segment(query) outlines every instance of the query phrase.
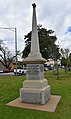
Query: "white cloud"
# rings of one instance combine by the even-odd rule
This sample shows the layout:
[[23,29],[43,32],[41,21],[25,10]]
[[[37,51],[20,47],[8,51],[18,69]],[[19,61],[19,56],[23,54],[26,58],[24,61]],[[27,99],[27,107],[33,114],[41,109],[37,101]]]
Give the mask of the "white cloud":
[[[15,0],[0,0],[0,27],[4,26],[5,27],[17,27],[18,32],[17,36],[18,34],[18,49],[22,50],[23,48],[24,50],[24,35],[28,33],[31,29],[32,19],[32,4],[34,1],[37,5],[36,12],[37,10],[37,18],[38,24],[40,23],[44,27],[48,29],[52,28],[55,32],[58,38],[61,38],[59,37],[64,36],[64,39],[66,39],[68,40],[58,39],[59,40],[57,41],[62,43],[62,47],[66,46],[67,47],[69,46],[67,45],[69,45],[71,41],[69,40],[70,34],[68,38],[65,38],[64,34],[65,33],[67,28],[70,26],[71,26],[71,0],[42,0],[43,1],[39,0],[40,1],[36,0],[19,0],[21,1]],[[4,39],[4,38],[6,39],[10,37],[12,37],[13,40],[14,38],[14,33],[11,33],[11,31],[0,30],[0,38]],[[9,42],[7,41],[8,46],[10,47],[11,44],[14,44],[12,43],[11,42],[9,46]],[[64,40],[68,42],[65,42],[66,45],[64,45]]]

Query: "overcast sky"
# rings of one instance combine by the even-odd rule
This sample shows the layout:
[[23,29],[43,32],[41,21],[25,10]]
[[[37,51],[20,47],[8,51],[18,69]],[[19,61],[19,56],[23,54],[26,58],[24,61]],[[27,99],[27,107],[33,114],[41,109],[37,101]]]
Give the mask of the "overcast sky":
[[[71,0],[0,0],[0,27],[15,27],[17,28],[18,42],[18,48],[19,50],[23,50],[24,48],[24,35],[25,35],[31,30],[32,24],[32,3],[34,3],[34,1],[37,5],[36,9],[37,15],[37,24],[39,24],[39,23],[45,28],[48,30],[50,29],[54,30],[56,35],[58,39],[57,42],[60,46],[60,47],[69,48],[71,45]],[[14,40],[13,42],[14,36],[14,32],[8,30],[4,30],[0,29],[0,39],[4,40],[4,41],[8,46],[11,50],[14,49]]]

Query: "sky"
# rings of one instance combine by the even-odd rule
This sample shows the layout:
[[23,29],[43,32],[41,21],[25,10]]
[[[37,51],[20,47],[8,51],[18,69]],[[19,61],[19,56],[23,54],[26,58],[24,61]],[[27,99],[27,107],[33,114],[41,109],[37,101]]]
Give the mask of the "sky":
[[58,40],[56,42],[57,45],[59,45],[59,47],[67,48],[71,48],[70,45],[71,47],[71,0],[0,0],[0,39],[2,39],[6,45],[7,45],[10,50],[14,51],[15,49],[14,31],[13,31],[6,29],[2,29],[2,27],[8,27],[8,28],[12,27],[16,27],[17,29],[17,40],[18,50],[22,51],[23,50],[25,46],[24,39],[24,35],[31,31],[32,25],[32,3],[36,3],[37,7],[36,8],[37,20],[37,24],[41,24],[42,26],[43,27],[47,29],[47,30],[51,29],[55,31],[55,35],[56,35]]

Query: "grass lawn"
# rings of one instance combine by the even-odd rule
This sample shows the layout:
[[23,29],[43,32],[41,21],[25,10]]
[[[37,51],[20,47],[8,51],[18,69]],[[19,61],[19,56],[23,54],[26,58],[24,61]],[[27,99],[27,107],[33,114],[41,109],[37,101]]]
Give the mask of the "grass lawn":
[[54,95],[60,95],[61,97],[61,99],[57,107],[55,112],[47,112],[34,110],[21,108],[8,106],[6,105],[5,104],[18,97],[19,97],[19,89],[22,87],[23,83],[24,79],[25,81],[25,76],[0,76],[0,119],[71,119],[71,72],[65,73],[64,70],[60,70],[60,79],[58,80],[56,80],[56,75],[54,75],[53,71],[47,71],[45,72],[45,76],[48,80],[49,84],[51,87],[51,94]]

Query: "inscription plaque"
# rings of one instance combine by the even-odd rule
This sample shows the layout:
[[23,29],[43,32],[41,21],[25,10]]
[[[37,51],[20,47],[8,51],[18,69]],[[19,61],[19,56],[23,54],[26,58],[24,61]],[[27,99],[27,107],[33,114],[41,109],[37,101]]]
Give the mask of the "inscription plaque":
[[43,77],[44,69],[44,68],[42,64],[27,64],[27,79],[32,79],[32,80],[36,79],[37,80],[41,78],[44,78],[39,76],[42,76],[39,74],[43,73],[42,74]]
[[31,75],[35,75],[39,74],[39,70],[37,69],[39,69],[39,65],[29,65],[28,68],[28,74]]

